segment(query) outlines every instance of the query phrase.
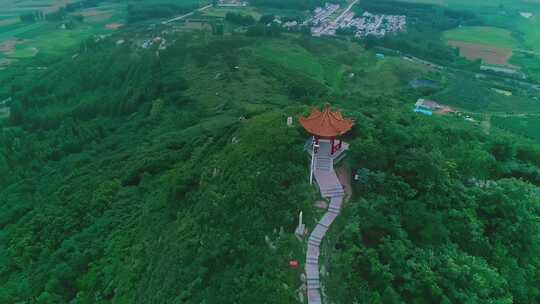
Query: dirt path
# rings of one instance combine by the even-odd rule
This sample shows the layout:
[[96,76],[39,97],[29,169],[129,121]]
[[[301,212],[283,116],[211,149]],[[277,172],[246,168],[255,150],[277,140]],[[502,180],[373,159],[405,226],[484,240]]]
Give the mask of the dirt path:
[[492,125],[491,122],[491,115],[486,115],[484,120],[483,120],[481,124],[482,128],[487,135],[489,135],[491,130]]
[[344,202],[348,202],[351,199],[352,195],[351,174],[351,170],[348,164],[346,162],[345,164],[336,169],[336,173],[339,180],[342,185],[343,185],[345,193]]
[[475,115],[482,116],[487,115],[491,118],[492,116],[505,118],[516,117],[520,118],[535,117],[540,116],[540,113],[504,113],[496,112],[484,113],[478,112],[462,111],[460,110],[461,113],[469,115]]

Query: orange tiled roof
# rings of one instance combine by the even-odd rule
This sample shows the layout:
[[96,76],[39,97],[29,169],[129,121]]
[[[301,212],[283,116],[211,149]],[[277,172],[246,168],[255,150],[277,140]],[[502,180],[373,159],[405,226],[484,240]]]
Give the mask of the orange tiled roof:
[[329,105],[327,106],[323,112],[316,108],[313,109],[309,117],[300,117],[300,123],[309,133],[322,138],[333,138],[344,134],[350,130],[354,123],[351,119],[344,119],[340,111],[332,112]]

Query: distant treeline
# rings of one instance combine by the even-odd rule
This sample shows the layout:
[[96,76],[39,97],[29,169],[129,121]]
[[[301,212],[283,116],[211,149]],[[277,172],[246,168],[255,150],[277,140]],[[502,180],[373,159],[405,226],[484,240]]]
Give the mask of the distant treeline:
[[237,13],[228,12],[225,17],[225,20],[232,23],[236,25],[246,26],[255,24],[256,20],[250,15],[245,15]]
[[27,13],[20,15],[20,18],[21,22],[26,23],[33,23],[40,20],[44,20],[45,18],[45,16],[43,12],[41,11],[37,11],[33,12]]
[[98,6],[101,0],[83,0],[77,2],[69,3],[55,11],[47,14],[45,14],[41,11],[37,11],[20,15],[20,20],[25,23],[32,23],[43,20],[52,21],[61,21],[70,13],[86,8],[94,7]]

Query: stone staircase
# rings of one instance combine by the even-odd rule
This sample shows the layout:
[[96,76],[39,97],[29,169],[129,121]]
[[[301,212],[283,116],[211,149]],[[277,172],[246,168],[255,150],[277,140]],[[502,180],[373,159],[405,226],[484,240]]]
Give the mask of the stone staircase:
[[336,197],[340,196],[343,197],[345,193],[342,186],[339,181],[333,167],[333,162],[331,158],[318,156],[316,158],[316,163],[314,175],[320,190],[321,196],[327,198]]
[[319,266],[320,245],[323,240],[326,233],[341,211],[343,200],[345,193],[343,187],[339,181],[333,167],[333,160],[329,157],[324,155],[329,155],[329,152],[321,149],[317,155],[314,175],[322,197],[326,198],[330,198],[330,203],[327,211],[317,224],[311,233],[308,239],[308,246],[306,256],[305,270],[306,276],[308,304],[322,304],[320,275]]

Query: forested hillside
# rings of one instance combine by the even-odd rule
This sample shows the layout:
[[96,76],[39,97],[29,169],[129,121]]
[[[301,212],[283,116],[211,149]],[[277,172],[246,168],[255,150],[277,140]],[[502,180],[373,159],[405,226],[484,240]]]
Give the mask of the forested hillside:
[[374,55],[356,43],[297,35],[257,38],[241,34],[221,36],[205,31],[170,34],[167,50],[139,47],[148,31],[125,31],[100,41],[90,40],[80,46],[79,56],[63,58],[44,70],[3,81],[12,95],[10,120],[2,124],[0,143],[0,303],[298,303],[301,268],[288,268],[289,259],[303,260],[305,247],[293,235],[299,210],[304,212],[308,228],[318,219],[312,206],[317,197],[308,180],[308,160],[302,148],[308,136],[297,124],[286,126],[287,116],[307,115],[310,107],[330,102],[356,121],[355,127],[346,140],[352,144],[348,164],[360,179],[353,184],[355,192],[337,226],[329,232],[327,294],[337,303],[533,303],[540,300],[540,200],[535,187],[540,185],[540,147],[534,143],[493,131],[491,135],[457,117],[420,118],[403,104],[403,97],[419,97],[402,84],[427,71],[395,59],[373,64]]
[[332,298],[341,303],[361,302],[368,297],[374,303],[534,303],[540,299],[539,219],[540,203],[538,189],[525,181],[539,185],[539,149],[530,143],[517,144],[509,138],[494,136],[488,137],[481,131],[450,121],[439,120],[435,123],[429,119],[409,117],[390,112],[380,116],[362,115],[358,121],[363,131],[362,136],[352,142],[351,162],[356,166],[359,179],[355,186],[356,199],[351,203],[346,217],[332,243],[336,253],[330,259],[330,277],[329,288]]
[[[0,197],[2,237],[1,264],[1,303],[10,303],[32,299],[40,303],[60,303],[75,300],[80,303],[111,302],[145,303],[200,302],[256,302],[263,297],[274,303],[294,302],[292,290],[283,286],[297,286],[299,271],[286,269],[288,257],[302,248],[288,232],[294,227],[296,211],[306,208],[313,197],[305,179],[305,159],[301,149],[304,139],[297,130],[285,127],[284,111],[251,112],[238,106],[212,105],[196,93],[196,79],[185,80],[186,69],[221,71],[225,80],[215,82],[216,86],[240,82],[226,62],[244,42],[236,39],[222,42],[230,47],[219,53],[213,46],[202,46],[197,38],[186,36],[177,46],[157,57],[150,51],[117,47],[111,42],[96,46],[77,59],[63,61],[47,72],[47,76],[15,81],[13,88],[15,102],[11,122],[2,130],[2,192]],[[266,235],[273,244],[273,252],[265,241]],[[193,45],[186,47],[182,41],[193,41]]]

